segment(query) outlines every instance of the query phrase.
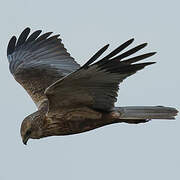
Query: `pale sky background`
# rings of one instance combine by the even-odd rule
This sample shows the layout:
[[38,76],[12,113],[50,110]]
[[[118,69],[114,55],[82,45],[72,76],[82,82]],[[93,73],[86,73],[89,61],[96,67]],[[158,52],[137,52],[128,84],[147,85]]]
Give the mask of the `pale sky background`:
[[47,180],[51,179],[82,180],[108,180],[112,179],[133,180],[180,180],[180,116],[177,117],[176,121],[166,120],[158,120],[145,124],[136,125],[120,124],[116,124],[108,126],[85,133],[71,136],[45,138],[40,140],[30,140],[27,146],[22,145],[20,134],[20,125],[25,116],[37,110],[36,107],[25,91],[13,78],[8,69],[8,62],[6,56],[6,49],[8,41],[12,35],[19,35],[24,28],[28,26],[34,30],[41,29],[45,32],[50,30],[60,34],[66,47],[73,57],[81,64],[85,63],[97,50],[107,43],[111,44],[109,51],[116,47],[125,41],[133,37],[136,39],[133,45],[144,42],[148,42],[149,46],[140,52],[144,53],[150,51],[156,51],[159,53],[146,61],[156,61],[157,63],[130,77],[121,84],[117,106],[130,105],[158,105],[173,106],[179,109],[180,107],[179,95],[180,91],[180,17],[180,2],[173,0],[169,1],[159,0],[129,0],[117,1],[113,0],[109,1],[101,0],[77,1],[67,1],[53,0],[49,1],[41,0],[22,0],[6,1],[0,0],[0,14],[1,24],[0,29],[1,35],[0,40],[0,55],[1,59],[0,72],[1,88],[0,97],[1,101],[0,105],[1,109],[0,132],[0,180]]

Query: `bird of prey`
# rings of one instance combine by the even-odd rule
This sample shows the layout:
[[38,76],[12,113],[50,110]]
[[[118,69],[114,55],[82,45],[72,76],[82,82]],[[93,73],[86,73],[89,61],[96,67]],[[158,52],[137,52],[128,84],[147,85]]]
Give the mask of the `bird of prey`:
[[178,112],[175,108],[160,106],[141,106],[115,107],[114,104],[117,99],[119,84],[128,77],[147,66],[156,62],[138,62],[155,54],[155,52],[148,53],[132,57],[129,56],[144,48],[148,43],[141,44],[131,49],[124,51],[135,39],[131,39],[122,44],[110,53],[99,60],[98,59],[107,49],[109,44],[103,47],[81,67],[67,51],[58,35],[51,35],[52,31],[42,34],[42,30],[38,30],[30,34],[30,28],[26,28],[20,35],[18,41],[14,35],[10,40],[7,49],[7,55],[9,63],[9,68],[16,81],[22,85],[34,101],[37,107],[37,111],[26,117],[21,124],[21,135],[23,143],[27,144],[28,138],[37,139],[50,136],[65,135],[80,133],[111,124],[123,122],[135,124],[147,122],[152,119],[174,119]]

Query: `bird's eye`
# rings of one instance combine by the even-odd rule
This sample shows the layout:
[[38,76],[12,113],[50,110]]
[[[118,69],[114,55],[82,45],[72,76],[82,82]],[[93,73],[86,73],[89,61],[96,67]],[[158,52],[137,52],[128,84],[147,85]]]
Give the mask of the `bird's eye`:
[[26,135],[27,136],[29,136],[31,134],[31,130],[27,130]]

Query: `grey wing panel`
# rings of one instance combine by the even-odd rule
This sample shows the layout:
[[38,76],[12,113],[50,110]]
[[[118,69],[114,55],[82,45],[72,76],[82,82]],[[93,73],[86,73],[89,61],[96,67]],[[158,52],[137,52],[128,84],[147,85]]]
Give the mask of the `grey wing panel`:
[[51,34],[51,32],[46,33],[39,36],[41,32],[41,30],[36,31],[29,36],[30,30],[29,28],[26,28],[21,34],[18,39],[18,41],[17,41],[15,36],[13,36],[9,42],[7,50],[7,54],[10,65],[10,70],[13,75],[17,71],[21,64],[25,64],[22,66],[25,67],[27,63],[28,68],[33,67],[39,66],[37,67],[47,68],[47,67],[53,70],[63,74],[65,71],[65,76],[68,73],[75,71],[76,69],[80,67],[70,55],[64,47],[64,46],[61,39],[59,39],[59,35],[56,35],[49,37]]

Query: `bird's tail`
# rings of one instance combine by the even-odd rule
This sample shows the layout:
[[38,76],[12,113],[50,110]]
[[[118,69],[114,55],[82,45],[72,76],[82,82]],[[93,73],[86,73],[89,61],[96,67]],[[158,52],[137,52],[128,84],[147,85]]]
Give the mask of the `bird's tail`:
[[152,119],[174,119],[178,112],[175,108],[170,107],[158,106],[129,106],[125,107],[115,107],[112,112],[113,117],[116,119],[118,119],[123,122],[132,123],[137,123],[146,122]]

